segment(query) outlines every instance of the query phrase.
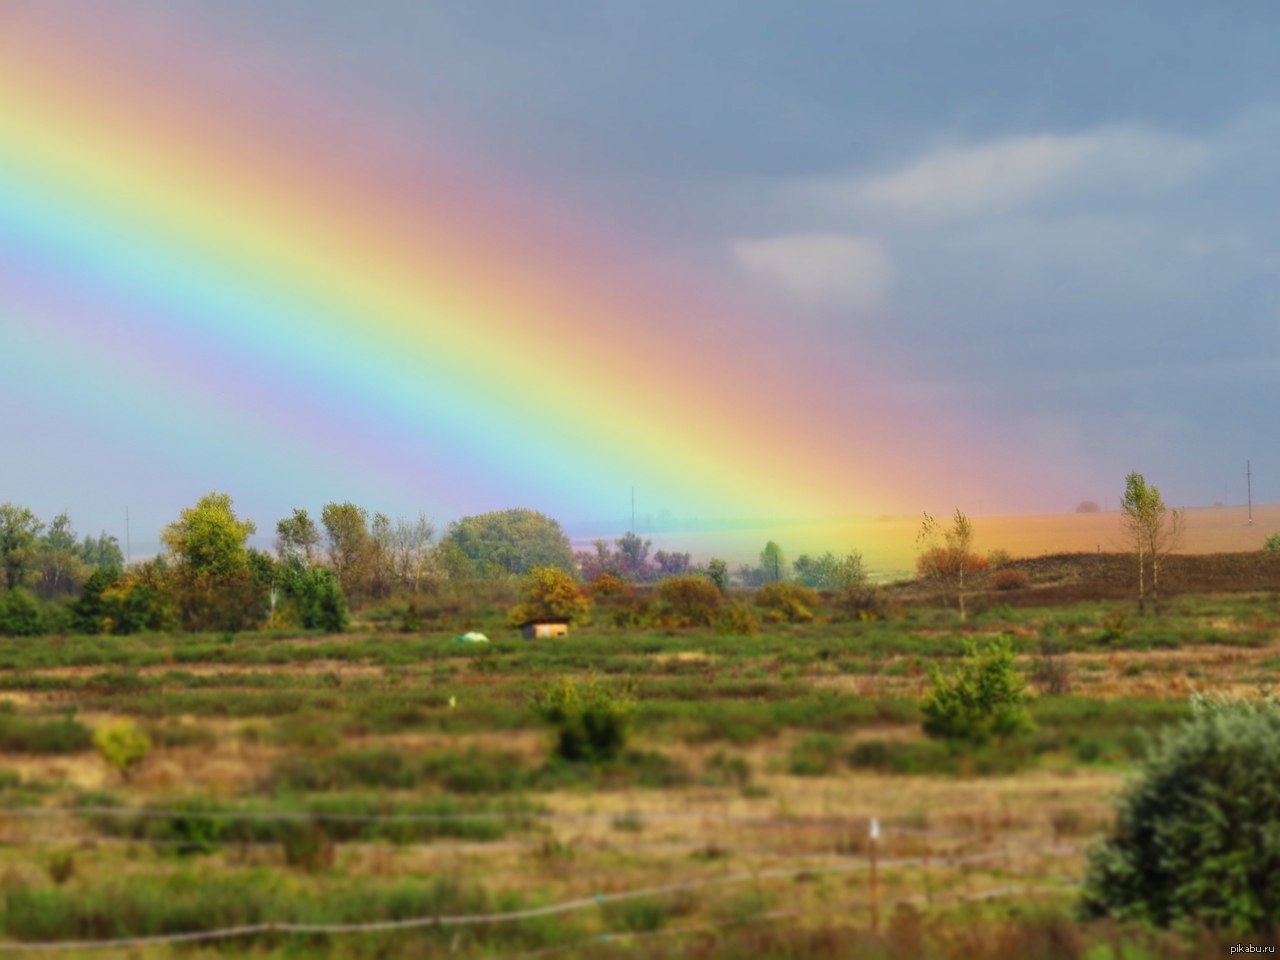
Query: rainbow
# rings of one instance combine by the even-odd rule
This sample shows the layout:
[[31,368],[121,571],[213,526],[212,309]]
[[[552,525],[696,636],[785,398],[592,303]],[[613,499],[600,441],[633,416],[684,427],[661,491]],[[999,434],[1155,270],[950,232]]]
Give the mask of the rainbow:
[[169,471],[185,503],[218,482],[239,499],[282,516],[292,504],[342,498],[445,517],[524,503],[567,519],[624,518],[632,487],[649,510],[706,527],[808,523],[832,516],[934,507],[977,493],[994,501],[1025,484],[1030,471],[959,425],[902,404],[873,356],[823,356],[781,318],[763,315],[732,291],[713,290],[634,251],[603,225],[581,222],[492,162],[402,128],[373,109],[259,63],[227,67],[228,52],[129,22],[129,13],[88,9],[70,26],[53,13],[10,17],[0,36],[0,320],[8,355],[6,392],[128,448],[138,469]]

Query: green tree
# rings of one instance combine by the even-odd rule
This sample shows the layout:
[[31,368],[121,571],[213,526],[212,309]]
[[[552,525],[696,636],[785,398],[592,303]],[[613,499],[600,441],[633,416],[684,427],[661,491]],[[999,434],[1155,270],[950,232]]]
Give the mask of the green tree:
[[78,556],[82,563],[92,568],[117,568],[122,569],[125,565],[125,558],[117,538],[103,531],[96,540],[87,534],[77,549]]
[[713,558],[708,561],[707,572],[710,580],[722,594],[727,593],[729,584],[729,571],[727,562],[718,558]]
[[79,557],[75,533],[72,529],[68,515],[64,512],[58,515],[48,526],[38,542],[36,566],[38,572],[37,589],[42,596],[48,597],[75,592],[85,575],[84,565]]
[[375,577],[374,567],[376,560],[377,548],[368,527],[368,511],[348,501],[340,504],[331,502],[323,507],[321,517],[327,536],[329,557],[344,593],[349,597],[366,597],[371,594]]
[[760,563],[765,575],[765,580],[773,582],[780,582],[786,575],[786,563],[782,549],[776,542],[769,541],[760,554]]
[[585,620],[590,610],[590,601],[580,590],[572,576],[557,567],[535,567],[525,575],[522,586],[522,601],[510,611],[509,618],[514,626],[533,620],[548,619]]
[[554,567],[569,573],[575,571],[575,561],[569,541],[557,521],[539,512],[524,507],[461,518],[451,524],[444,540],[458,549],[468,559],[477,576],[488,578],[526,574],[535,567]]
[[1165,927],[1184,920],[1238,935],[1270,933],[1280,913],[1280,713],[1280,702],[1270,698],[1261,702],[1194,697],[1191,718],[1157,739],[1118,804],[1117,817],[1108,839],[1091,851],[1081,907],[1087,915],[1111,914],[1123,920],[1137,920]]
[[252,520],[241,520],[235,515],[231,497],[223,493],[212,492],[199,500],[195,506],[183,510],[179,519],[166,527],[161,536],[180,569],[189,574],[221,577],[248,572],[247,539],[257,530]]
[[295,508],[290,516],[279,520],[276,525],[277,539],[276,544],[278,556],[285,561],[297,559],[309,566],[315,561],[315,553],[322,540],[321,534],[315,523],[305,509]]
[[859,585],[865,582],[866,578],[860,553],[853,551],[843,557],[839,557],[832,552],[828,551],[816,557],[803,554],[796,558],[793,567],[796,579],[806,586],[817,589],[836,591]]
[[932,690],[921,706],[925,716],[924,731],[930,736],[982,745],[994,738],[1001,739],[1032,729],[1032,721],[1025,705],[1025,687],[1014,666],[1015,657],[1009,637],[1001,637],[980,651],[973,641],[965,641],[965,656],[955,672],[947,676],[936,665],[931,669]]
[[3,567],[6,587],[11,590],[25,583],[33,569],[38,547],[38,541],[43,525],[29,508],[6,502],[0,505],[0,563]]
[[1126,477],[1126,487],[1121,502],[1121,513],[1124,530],[1137,558],[1139,588],[1138,592],[1139,612],[1145,613],[1146,591],[1146,572],[1149,566],[1151,573],[1151,595],[1157,614],[1159,609],[1159,575],[1161,560],[1176,547],[1181,535],[1183,516],[1181,511],[1167,509],[1157,486],[1147,484],[1142,474],[1131,471]]

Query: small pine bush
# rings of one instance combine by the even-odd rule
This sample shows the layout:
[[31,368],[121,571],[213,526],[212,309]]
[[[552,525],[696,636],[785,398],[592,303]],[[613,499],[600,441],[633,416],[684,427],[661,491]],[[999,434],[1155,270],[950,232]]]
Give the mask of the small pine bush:
[[921,707],[925,716],[924,729],[929,736],[979,745],[1031,730],[1033,725],[1025,704],[1024,684],[1014,669],[1015,657],[1009,637],[1002,637],[980,651],[972,641],[966,642],[964,658],[956,672],[948,676],[935,666],[931,673],[933,689]]
[[1194,697],[1191,718],[1156,741],[1118,805],[1118,816],[1112,836],[1092,851],[1081,906],[1087,916],[1110,914],[1122,920],[1138,920],[1164,927],[1183,922],[1196,923],[1237,935],[1271,933],[1280,913],[1280,721],[1280,701],[1270,698],[1260,703],[1222,698]]
[[567,678],[541,689],[534,697],[534,710],[546,721],[553,725],[557,731],[556,754],[566,761],[596,763],[614,760],[620,755],[627,741],[630,719],[634,709],[634,700],[629,690],[610,691],[591,677],[580,685]]

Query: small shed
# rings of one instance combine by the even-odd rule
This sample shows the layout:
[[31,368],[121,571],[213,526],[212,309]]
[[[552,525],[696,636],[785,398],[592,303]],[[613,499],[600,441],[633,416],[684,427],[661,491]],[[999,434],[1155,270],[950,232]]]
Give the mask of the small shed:
[[552,638],[567,636],[569,620],[561,618],[544,618],[525,621],[520,627],[523,638],[528,639]]

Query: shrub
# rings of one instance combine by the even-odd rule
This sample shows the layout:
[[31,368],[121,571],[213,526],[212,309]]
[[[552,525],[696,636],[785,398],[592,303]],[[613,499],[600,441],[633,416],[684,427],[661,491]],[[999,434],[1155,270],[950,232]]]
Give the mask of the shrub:
[[326,568],[295,569],[294,573],[286,576],[285,592],[297,608],[298,622],[303,628],[331,633],[340,633],[346,629],[349,621],[347,601],[342,592],[336,571]]
[[1024,570],[1016,568],[1007,568],[997,570],[990,575],[989,583],[992,588],[998,590],[1008,590],[1023,589],[1029,586],[1030,579],[1028,573]]
[[836,597],[835,606],[847,616],[864,621],[887,619],[894,614],[894,608],[886,591],[881,587],[865,584],[849,586]]
[[1014,669],[1014,654],[1009,638],[1003,637],[980,651],[972,641],[966,641],[964,659],[952,676],[944,675],[936,665],[931,672],[933,689],[922,705],[925,732],[933,737],[979,744],[1030,730],[1033,726],[1025,704],[1023,684]]
[[725,606],[716,622],[716,632],[721,635],[732,636],[755,636],[758,631],[758,620],[749,608],[740,604],[734,603]]
[[764,611],[764,620],[772,622],[783,620],[790,622],[806,622],[813,619],[812,608],[818,605],[820,599],[814,590],[801,584],[778,582],[760,587],[754,594],[753,602]]
[[722,605],[722,593],[711,580],[694,575],[665,578],[658,586],[657,595],[662,608],[661,618],[671,626],[710,626],[716,623]]
[[149,736],[129,718],[118,718],[96,729],[93,734],[93,743],[98,752],[110,766],[120,772],[125,779],[129,779],[133,771],[150,753],[152,746]]
[[554,725],[557,731],[556,753],[563,759],[573,762],[605,762],[616,758],[625,746],[630,719],[634,709],[634,700],[628,688],[612,693],[591,677],[580,685],[567,678],[542,688],[534,697],[533,705],[536,712],[546,721]]
[[1265,933],[1280,915],[1280,795],[1280,701],[1270,698],[1261,703],[1195,696],[1190,719],[1154,742],[1136,777],[1118,803],[1118,816],[1112,836],[1091,852],[1082,905],[1087,915],[1113,914],[1122,919],[1137,919],[1165,927],[1179,921],[1193,921],[1236,934]]
[[530,620],[549,619],[585,620],[590,610],[590,600],[580,592],[572,576],[557,567],[539,566],[529,571],[523,582],[523,600],[509,611],[509,619],[512,625],[517,626]]
[[37,636],[45,632],[38,603],[28,591],[20,587],[15,587],[0,598],[0,635],[22,637]]
[[44,720],[20,716],[6,711],[0,714],[0,752],[18,752],[34,754],[65,754],[79,752],[90,747],[91,738],[89,729],[72,717],[68,716],[54,720]]
[[839,738],[831,734],[819,733],[806,736],[793,745],[789,753],[788,768],[791,774],[799,776],[821,776],[830,774],[834,771],[837,764],[840,746]]
[[1262,550],[1270,552],[1280,552],[1280,534],[1272,534],[1265,539]]

